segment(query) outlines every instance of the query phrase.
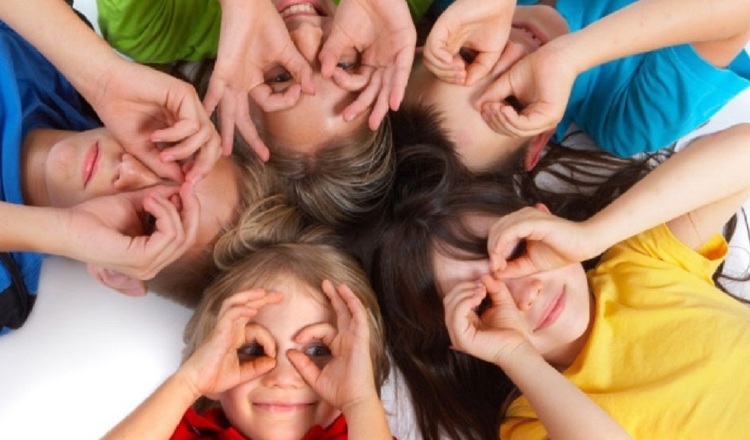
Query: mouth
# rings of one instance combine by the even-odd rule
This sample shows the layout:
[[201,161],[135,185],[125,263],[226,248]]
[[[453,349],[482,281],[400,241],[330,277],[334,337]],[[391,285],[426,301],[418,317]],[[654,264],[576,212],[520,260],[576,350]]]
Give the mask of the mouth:
[[290,1],[284,1],[277,6],[277,10],[282,18],[285,20],[294,16],[318,16],[325,17],[328,15],[317,2],[311,2],[308,0],[292,0]]
[[313,407],[313,403],[304,403],[282,402],[267,402],[265,403],[253,403],[253,406],[259,410],[274,413],[288,413],[308,410]]
[[542,46],[547,43],[549,39],[536,27],[530,24],[522,23],[513,23],[512,28],[519,30],[531,40],[537,48]]
[[565,290],[563,289],[559,294],[548,303],[538,319],[533,331],[535,332],[554,324],[561,314],[565,307],[566,299]]
[[98,141],[93,145],[92,145],[85,155],[82,170],[83,185],[84,189],[86,188],[95,173],[96,167],[99,161],[100,155],[100,149]]

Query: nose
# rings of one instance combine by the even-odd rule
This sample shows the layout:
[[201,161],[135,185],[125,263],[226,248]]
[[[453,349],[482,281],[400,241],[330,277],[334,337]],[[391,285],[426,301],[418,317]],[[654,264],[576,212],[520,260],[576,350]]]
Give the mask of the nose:
[[530,279],[509,281],[508,286],[516,304],[517,308],[521,311],[526,311],[532,308],[538,299],[543,288],[543,284],[541,280],[534,278]]
[[159,177],[141,162],[132,155],[126,153],[122,155],[120,164],[117,166],[114,185],[117,190],[123,192],[136,190],[152,186],[160,182]]
[[322,44],[323,36],[323,30],[318,26],[308,23],[303,23],[295,29],[289,32],[291,38],[301,55],[313,66],[314,66],[317,60],[317,56]]
[[275,367],[270,371],[264,375],[262,381],[263,385],[269,388],[273,388],[290,389],[299,388],[303,386],[305,382],[296,369],[287,358],[285,354],[281,354],[276,357],[277,362]]

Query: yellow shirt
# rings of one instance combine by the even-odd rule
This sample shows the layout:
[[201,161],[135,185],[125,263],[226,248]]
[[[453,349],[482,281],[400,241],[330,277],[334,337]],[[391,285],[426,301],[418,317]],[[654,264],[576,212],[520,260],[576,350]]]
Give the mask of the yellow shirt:
[[[710,278],[726,254],[728,244],[717,234],[695,253],[674,237],[664,224],[616,245],[607,252],[598,266],[588,273],[590,287],[596,298],[596,309],[590,338],[576,360],[563,374],[603,408],[636,439],[742,439],[750,437],[750,309],[716,288]],[[546,439],[546,432],[525,398],[521,397],[513,402],[500,429],[501,439]]]

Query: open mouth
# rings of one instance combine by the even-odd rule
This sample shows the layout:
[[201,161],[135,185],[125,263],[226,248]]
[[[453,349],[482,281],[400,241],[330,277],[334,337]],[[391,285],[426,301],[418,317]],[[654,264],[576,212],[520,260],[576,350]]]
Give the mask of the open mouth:
[[318,4],[309,2],[300,2],[300,3],[281,5],[281,9],[279,9],[279,13],[282,18],[285,19],[292,16],[299,15],[327,16],[327,15]]
[[532,40],[533,40],[536,45],[541,46],[547,43],[547,39],[538,29],[533,26],[527,24],[517,23],[513,23],[511,27],[520,31]]

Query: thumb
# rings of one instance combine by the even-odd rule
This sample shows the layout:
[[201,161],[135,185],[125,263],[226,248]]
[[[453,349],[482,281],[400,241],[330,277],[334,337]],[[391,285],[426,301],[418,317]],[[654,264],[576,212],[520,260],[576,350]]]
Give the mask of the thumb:
[[495,52],[479,52],[472,62],[466,67],[467,75],[465,85],[470,86],[474,84],[477,81],[485,77],[492,69],[499,58],[499,53]]

